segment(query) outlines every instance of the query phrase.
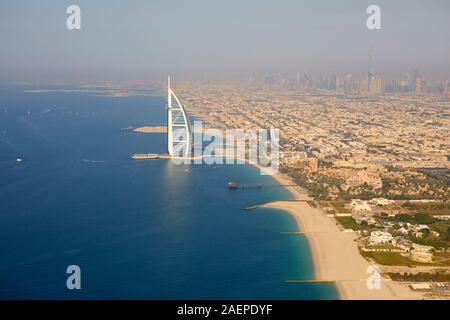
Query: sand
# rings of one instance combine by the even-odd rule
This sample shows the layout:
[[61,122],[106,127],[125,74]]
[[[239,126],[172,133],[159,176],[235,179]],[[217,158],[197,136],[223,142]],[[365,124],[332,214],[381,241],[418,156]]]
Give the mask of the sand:
[[[366,273],[370,263],[361,256],[355,243],[356,235],[351,233],[345,233],[338,228],[337,223],[333,217],[329,217],[320,210],[309,205],[307,201],[276,201],[264,205],[261,207],[280,209],[291,214],[297,223],[300,231],[305,232],[305,235],[286,235],[290,236],[306,236],[309,244],[314,266],[315,280],[334,281],[341,299],[381,299],[385,300],[398,299],[423,299],[423,294],[411,290],[407,285],[398,283],[385,278],[381,278],[381,288],[370,290],[367,285],[367,280],[371,274]],[[290,191],[296,200],[311,200],[305,191],[299,187],[286,186],[286,190]],[[293,185],[292,181],[287,175],[277,174],[273,176],[281,185]]]
[[[398,299],[423,299],[423,294],[412,291],[408,286],[382,278],[380,289],[368,289],[367,280],[370,275],[367,271],[370,263],[361,256],[355,242],[356,234],[342,232],[338,227],[335,219],[324,214],[320,209],[311,207],[307,201],[312,200],[308,196],[306,190],[294,185],[291,178],[278,172],[273,177],[291,193],[296,201],[277,201],[266,204],[260,207],[280,209],[292,215],[296,222],[300,231],[306,234],[290,235],[288,236],[305,236],[308,241],[314,265],[314,276],[315,280],[331,281],[335,283],[341,299],[381,299],[385,300]],[[143,127],[133,130],[139,132],[161,132],[167,128],[163,127]],[[250,164],[257,168],[262,169],[258,164]],[[297,279],[285,279],[289,280],[299,280]]]
[[167,133],[167,127],[163,126],[145,126],[141,127],[133,129],[134,132],[145,133]]

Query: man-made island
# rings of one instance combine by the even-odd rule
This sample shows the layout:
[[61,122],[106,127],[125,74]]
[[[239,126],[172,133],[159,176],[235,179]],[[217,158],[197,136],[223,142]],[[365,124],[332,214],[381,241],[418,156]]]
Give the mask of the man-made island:
[[132,131],[142,133],[167,133],[167,127],[165,126],[142,126],[144,127],[133,128]]

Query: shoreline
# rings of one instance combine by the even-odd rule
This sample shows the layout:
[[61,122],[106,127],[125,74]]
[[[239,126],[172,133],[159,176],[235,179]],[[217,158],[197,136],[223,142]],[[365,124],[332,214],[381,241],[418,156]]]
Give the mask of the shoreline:
[[[368,290],[366,282],[371,274],[367,273],[367,269],[371,264],[361,256],[355,243],[356,235],[351,233],[344,233],[338,227],[335,219],[327,216],[320,210],[311,206],[305,201],[275,201],[262,205],[261,207],[281,210],[291,215],[296,222],[298,230],[304,233],[308,244],[313,265],[314,280],[332,281],[336,288],[340,300],[400,300],[423,299],[423,294],[412,290],[404,284],[400,284],[388,279],[382,278],[380,289]],[[281,173],[277,173],[271,177],[286,189],[292,196],[294,200],[314,200],[307,195],[306,190],[298,186],[292,186],[293,182],[289,176]],[[256,168],[261,169],[258,165],[252,165]]]
[[[278,172],[270,176],[292,195],[292,200],[305,200],[303,201],[275,201],[264,204],[258,207],[276,209],[289,214],[294,218],[299,231],[304,232],[301,236],[305,236],[307,241],[313,266],[313,279],[309,279],[329,282],[333,282],[338,293],[339,300],[400,300],[423,299],[423,293],[414,292],[407,286],[385,278],[381,279],[381,288],[370,290],[367,286],[367,279],[374,274],[368,272],[369,262],[362,257],[355,242],[356,237],[355,233],[344,233],[337,226],[338,222],[332,217],[325,215],[321,210],[310,205],[307,201],[314,201],[307,194],[306,190],[295,184],[289,176]],[[245,161],[249,165],[261,172],[268,170],[256,163]],[[294,281],[299,279],[285,279]]]

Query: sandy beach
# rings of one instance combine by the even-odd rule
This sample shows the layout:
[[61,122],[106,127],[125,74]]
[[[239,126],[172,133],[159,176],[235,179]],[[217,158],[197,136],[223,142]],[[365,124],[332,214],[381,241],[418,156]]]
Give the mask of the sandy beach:
[[[334,282],[338,290],[340,299],[363,300],[398,300],[423,299],[422,293],[412,291],[407,285],[398,283],[385,278],[381,278],[381,289],[368,289],[367,280],[374,272],[368,274],[369,262],[360,255],[355,241],[357,237],[354,233],[343,232],[339,229],[337,221],[323,213],[319,208],[312,207],[308,202],[313,200],[307,195],[307,191],[296,185],[289,176],[279,173],[271,176],[281,185],[293,195],[293,201],[274,201],[258,207],[272,208],[282,210],[290,214],[296,221],[299,230],[305,234],[294,234],[288,236],[305,236],[309,245],[314,267],[314,280]],[[257,164],[246,162],[261,171],[268,171],[270,170]],[[292,282],[291,285],[296,285],[294,281],[303,279],[285,279]]]
[[[368,289],[367,280],[370,275],[367,271],[370,264],[359,253],[355,242],[356,234],[343,232],[338,227],[335,219],[324,214],[320,209],[311,207],[307,201],[278,201],[265,204],[261,207],[280,209],[292,215],[296,222],[300,231],[306,234],[292,235],[288,236],[306,236],[309,244],[314,266],[315,280],[331,281],[335,282],[341,299],[385,299],[389,300],[396,299],[422,299],[422,294],[412,291],[408,286],[394,282],[388,279],[382,278],[380,289]],[[282,174],[277,174],[272,177],[285,187],[293,195],[295,200],[312,200],[307,195],[306,191],[297,186],[293,187],[291,178]]]

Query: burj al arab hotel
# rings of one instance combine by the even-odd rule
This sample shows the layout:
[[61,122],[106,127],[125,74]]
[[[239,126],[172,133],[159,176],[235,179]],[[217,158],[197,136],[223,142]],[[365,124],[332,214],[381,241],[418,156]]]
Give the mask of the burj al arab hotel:
[[168,136],[167,134],[168,153],[170,156],[177,157],[191,157],[191,130],[185,110],[177,97],[171,88],[170,77],[168,77],[168,94],[167,117],[167,128]]

